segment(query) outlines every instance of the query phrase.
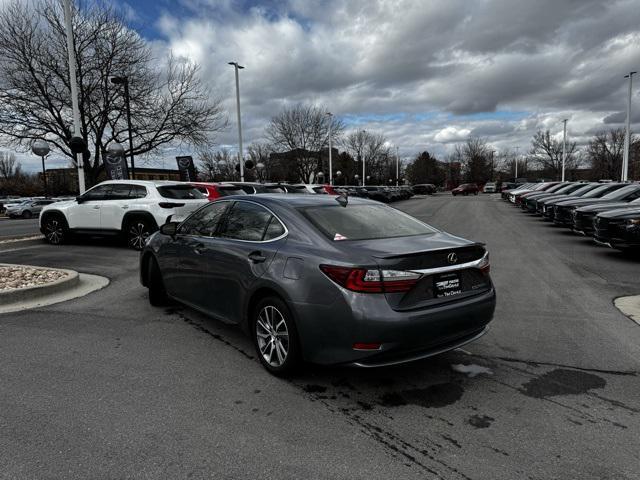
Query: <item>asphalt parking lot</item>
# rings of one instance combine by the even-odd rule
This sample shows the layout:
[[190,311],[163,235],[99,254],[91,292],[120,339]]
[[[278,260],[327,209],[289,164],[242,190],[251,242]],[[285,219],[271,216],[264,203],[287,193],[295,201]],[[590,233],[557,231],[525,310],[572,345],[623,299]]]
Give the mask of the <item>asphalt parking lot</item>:
[[38,218],[30,219],[12,219],[5,217],[0,217],[0,242],[4,239],[24,236],[29,235],[39,235]]
[[52,247],[38,241],[0,245],[0,262],[65,267],[110,278],[110,286],[84,298],[29,312],[0,315],[0,478],[319,478],[566,479],[637,479],[640,442],[640,327],[617,311],[612,302],[615,297],[640,293],[640,262],[523,214],[493,195],[458,197],[439,195],[400,202],[393,205],[451,233],[487,243],[499,301],[491,331],[479,341],[433,359],[397,367],[372,370],[312,367],[291,380],[276,379],[265,372],[255,357],[250,341],[236,328],[206,318],[180,305],[164,309],[150,307],[137,276],[137,253],[107,242]]

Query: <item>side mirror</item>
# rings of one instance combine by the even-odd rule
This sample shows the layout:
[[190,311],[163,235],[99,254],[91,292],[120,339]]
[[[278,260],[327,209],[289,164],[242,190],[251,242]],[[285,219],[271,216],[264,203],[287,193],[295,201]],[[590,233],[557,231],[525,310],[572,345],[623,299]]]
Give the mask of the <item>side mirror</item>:
[[85,200],[85,198],[81,195],[80,195],[76,197],[76,200],[78,204],[80,204],[84,202]]
[[177,222],[170,222],[163,224],[160,228],[160,232],[161,234],[173,237],[176,235],[179,223]]

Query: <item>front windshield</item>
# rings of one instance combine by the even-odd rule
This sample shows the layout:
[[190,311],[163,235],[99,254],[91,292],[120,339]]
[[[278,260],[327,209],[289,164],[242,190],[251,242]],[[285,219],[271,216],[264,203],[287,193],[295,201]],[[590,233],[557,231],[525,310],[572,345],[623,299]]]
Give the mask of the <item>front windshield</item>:
[[597,187],[594,185],[586,185],[574,191],[572,194],[576,196],[582,196],[582,195],[595,189]]
[[623,198],[630,193],[636,191],[639,187],[636,185],[628,185],[628,186],[621,188],[602,197],[603,200],[617,200]]

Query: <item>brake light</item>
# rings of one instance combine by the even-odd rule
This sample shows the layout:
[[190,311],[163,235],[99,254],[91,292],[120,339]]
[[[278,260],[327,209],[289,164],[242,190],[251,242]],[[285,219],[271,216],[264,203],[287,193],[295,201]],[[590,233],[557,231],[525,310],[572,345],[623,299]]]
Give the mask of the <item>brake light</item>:
[[353,344],[353,350],[379,350],[381,347],[381,343],[368,343],[358,342]]
[[168,208],[166,209],[181,207],[185,205],[184,203],[166,202],[160,202],[158,205],[162,208]]
[[490,271],[489,253],[487,252],[482,258],[480,263],[478,267],[484,275],[488,275]]
[[352,291],[362,293],[391,293],[406,292],[412,289],[422,276],[421,274],[409,271],[367,269],[337,266],[327,265],[320,265],[320,269],[332,280],[336,283],[345,288]]

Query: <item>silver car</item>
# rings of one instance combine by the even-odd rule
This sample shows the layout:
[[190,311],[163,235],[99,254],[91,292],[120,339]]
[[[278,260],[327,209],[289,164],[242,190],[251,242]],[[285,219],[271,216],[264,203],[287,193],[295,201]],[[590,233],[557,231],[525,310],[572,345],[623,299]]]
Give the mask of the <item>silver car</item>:
[[245,196],[227,197],[205,205],[181,223],[167,223],[150,238],[141,255],[141,282],[148,287],[151,304],[160,305],[169,297],[222,320],[239,324],[252,338],[262,365],[273,374],[285,374],[303,360],[320,364],[349,364],[365,367],[384,366],[423,358],[453,349],[476,339],[484,334],[493,315],[496,297],[489,273],[488,254],[483,245],[442,232],[398,210],[371,200],[320,195],[256,195],[249,199]]
[[21,218],[28,219],[38,216],[44,206],[54,203],[54,200],[50,199],[38,199],[36,200],[26,200],[20,203],[6,206],[5,214],[11,218]]

